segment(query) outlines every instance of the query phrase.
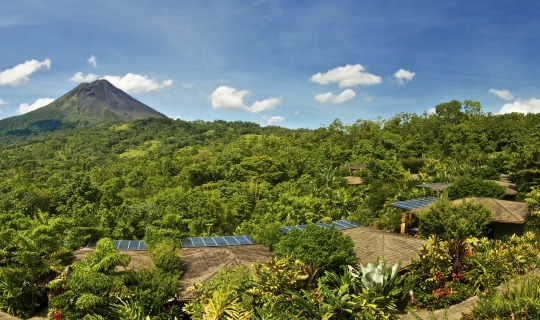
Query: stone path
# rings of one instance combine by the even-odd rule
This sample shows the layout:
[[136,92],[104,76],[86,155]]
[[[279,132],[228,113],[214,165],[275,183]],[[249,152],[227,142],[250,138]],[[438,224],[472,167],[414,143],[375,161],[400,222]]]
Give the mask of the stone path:
[[[462,313],[470,311],[480,298],[478,296],[474,296],[458,304],[452,306],[445,310],[427,311],[414,311],[421,319],[426,320],[430,320],[434,319],[441,320],[462,320]],[[410,314],[406,314],[399,317],[399,319],[404,320],[415,320],[417,319],[414,315]]]

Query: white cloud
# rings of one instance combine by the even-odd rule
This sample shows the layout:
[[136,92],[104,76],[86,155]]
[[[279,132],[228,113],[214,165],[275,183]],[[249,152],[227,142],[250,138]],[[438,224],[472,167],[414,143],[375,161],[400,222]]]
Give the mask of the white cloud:
[[434,114],[436,113],[436,109],[437,108],[433,107],[431,108],[426,111],[428,115]]
[[68,80],[74,82],[79,83],[88,82],[92,82],[98,79],[99,78],[97,75],[90,73],[85,76],[82,72],[77,72],[75,75]]
[[272,109],[281,104],[281,98],[272,98],[255,102],[250,106],[246,105],[243,100],[246,96],[250,94],[248,90],[238,90],[234,88],[226,86],[219,86],[210,96],[212,103],[212,109],[223,109],[236,111],[237,110],[244,110],[253,113],[257,113],[266,110]]
[[348,65],[332,69],[323,74],[321,73],[317,73],[310,78],[310,81],[325,85],[331,83],[338,83],[340,88],[362,85],[370,86],[371,85],[380,84],[382,81],[381,77],[365,72],[365,68],[359,64],[354,65]]
[[242,110],[245,106],[242,99],[250,93],[246,90],[239,90],[226,86],[220,86],[211,94],[212,104],[212,109]]
[[298,110],[294,112],[295,117],[296,116],[300,114],[300,110],[299,112]]
[[286,120],[286,118],[282,116],[272,116],[270,117],[263,117],[265,118],[268,125],[276,125],[281,123]]
[[354,91],[350,89],[347,89],[338,95],[335,95],[330,92],[328,92],[314,96],[314,100],[315,100],[320,103],[332,103],[336,104],[341,103],[354,98],[356,95]]
[[394,74],[394,78],[395,78],[399,85],[404,85],[408,82],[412,81],[415,75],[415,72],[412,72],[404,69],[400,69]]
[[519,113],[540,113],[540,99],[532,98],[528,100],[519,101],[521,100],[510,103],[504,104],[502,108],[496,114],[504,114],[516,112]]
[[509,101],[513,99],[513,95],[510,91],[506,90],[501,90],[493,89],[493,88],[489,90],[489,92],[495,95],[504,100],[505,100]]
[[19,114],[24,114],[33,111],[49,104],[55,100],[55,99],[44,97],[46,98],[41,98],[37,99],[34,103],[30,104],[24,103],[20,104],[18,111]]
[[9,102],[5,100],[0,98],[0,105],[7,105],[8,103]]
[[44,68],[49,70],[51,66],[51,59],[46,59],[40,62],[39,60],[32,59],[18,65],[10,69],[7,69],[1,72],[0,73],[0,85],[18,85],[28,81],[30,75]]
[[94,67],[97,67],[97,60],[96,56],[92,55],[87,61],[88,63]]
[[154,90],[161,89],[172,85],[173,81],[170,79],[165,80],[160,83],[155,80],[147,77],[149,76],[129,73],[122,77],[116,76],[107,75],[102,79],[108,80],[112,84],[118,88],[128,93],[132,92],[136,93],[153,91]]
[[269,110],[272,109],[281,104],[281,98],[271,98],[264,100],[260,101],[256,101],[251,107],[247,107],[247,110],[252,113],[257,113],[265,110]]

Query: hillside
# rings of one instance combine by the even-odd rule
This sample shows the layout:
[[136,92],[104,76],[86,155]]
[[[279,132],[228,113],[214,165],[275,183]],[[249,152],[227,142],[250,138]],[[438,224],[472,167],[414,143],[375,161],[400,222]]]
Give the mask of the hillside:
[[[251,235],[256,242],[272,249],[281,236],[279,227],[343,219],[389,231],[399,229],[401,212],[388,206],[390,202],[416,198],[425,195],[416,185],[423,182],[440,182],[462,176],[488,179],[501,173],[510,173],[524,197],[540,180],[539,114],[496,115],[467,112],[457,100],[437,106],[437,113],[431,115],[401,114],[385,121],[358,120],[348,126],[337,120],[328,126],[313,130],[292,130],[276,127],[262,127],[254,123],[215,121],[185,121],[152,117],[128,122],[110,123],[69,131],[51,132],[38,141],[6,146],[0,149],[0,243],[0,272],[12,277],[12,292],[19,292],[16,298],[0,296],[0,301],[19,315],[31,314],[46,300],[47,290],[40,281],[58,275],[68,263],[69,250],[86,244],[88,240],[106,237],[129,240],[142,239],[150,245],[167,239],[177,244],[185,236]],[[349,186],[345,177],[352,175],[361,178],[362,184]],[[74,101],[81,94],[62,98]],[[74,102],[57,105],[73,108]],[[23,283],[36,283],[19,290]],[[414,180],[411,173],[418,173],[419,180]],[[361,168],[352,173],[347,167]]]
[[159,118],[166,118],[166,116],[133,98],[126,93],[115,87],[106,80],[98,80],[91,83],[83,83],[46,106],[22,115],[0,120],[0,141],[10,140],[59,131],[64,131],[79,128],[84,128],[100,124],[127,121],[152,117]]

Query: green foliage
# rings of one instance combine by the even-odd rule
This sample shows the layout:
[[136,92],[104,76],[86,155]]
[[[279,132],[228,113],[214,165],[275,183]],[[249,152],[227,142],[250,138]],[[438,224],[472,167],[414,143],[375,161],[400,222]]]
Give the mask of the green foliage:
[[109,306],[119,298],[124,299],[131,297],[128,285],[135,275],[131,270],[117,271],[118,267],[126,267],[131,259],[130,255],[118,253],[112,240],[104,238],[98,241],[95,251],[87,254],[84,261],[75,262],[72,267],[72,272],[63,276],[48,286],[59,294],[50,298],[49,305],[49,310],[61,310],[62,314],[68,318],[74,318],[81,319],[87,315],[109,317],[112,311]]
[[472,238],[467,240],[459,271],[454,269],[454,258],[451,252],[451,243],[431,238],[422,249],[418,258],[412,260],[405,279],[406,287],[414,292],[416,306],[431,309],[441,309],[462,301],[475,294],[490,291],[502,283],[509,280],[517,275],[524,274],[533,270],[540,260],[540,255],[538,248],[540,244],[533,234],[528,233],[521,237],[513,236],[505,241]]
[[535,319],[540,318],[540,278],[537,273],[521,276],[515,278],[507,285],[507,289],[503,292],[499,292],[483,297],[465,317],[470,320],[481,319],[502,319],[506,318],[513,319]]
[[154,263],[155,267],[162,270],[167,273],[175,274],[180,275],[181,271],[180,266],[181,268],[181,250],[176,245],[177,242],[173,239],[165,239],[154,246],[150,247],[149,253]]
[[464,201],[458,204],[453,204],[446,199],[442,199],[435,204],[432,204],[427,211],[422,212],[418,215],[420,220],[420,234],[425,237],[434,234],[444,240],[463,240],[469,237],[480,237],[484,235],[485,229],[491,220],[491,211],[481,204]]
[[468,197],[483,197],[501,199],[506,195],[506,188],[492,181],[486,181],[481,178],[462,177],[451,184],[446,190],[450,199],[460,199]]
[[343,235],[337,228],[333,227],[327,229],[310,223],[304,230],[292,230],[281,238],[275,246],[275,253],[279,256],[285,256],[290,255],[295,258],[312,265],[315,269],[330,270],[338,270],[342,265],[355,264],[354,245],[350,237]]
[[[466,175],[493,179],[496,173],[510,173],[523,196],[538,184],[540,114],[484,115],[478,101],[451,101],[437,106],[435,114],[399,114],[387,120],[358,120],[349,125],[338,120],[317,130],[262,127],[254,123],[216,121],[212,122],[163,119],[149,119],[119,123],[105,121],[101,126],[70,129],[55,121],[40,122],[25,129],[19,127],[1,128],[12,131],[0,136],[0,234],[0,272],[8,279],[2,307],[22,316],[45,301],[44,281],[58,275],[68,262],[69,251],[104,236],[119,239],[144,239],[152,246],[169,237],[178,242],[181,237],[235,234],[252,234],[258,242],[271,248],[282,238],[277,228],[282,226],[345,219],[387,230],[395,228],[398,214],[385,208],[388,203],[423,196],[404,168],[418,169],[421,182],[447,182]],[[152,293],[161,281],[168,289],[173,275],[161,277],[155,269],[158,282],[152,283],[147,275],[130,278],[129,292],[133,293],[138,283]],[[463,260],[464,242],[456,241],[449,244],[452,270],[461,269],[452,262]],[[348,186],[342,176],[351,174],[361,177],[364,185]],[[365,168],[352,173],[336,169],[351,163],[367,164]],[[496,198],[503,195],[502,191],[480,186],[481,196],[493,196],[485,190],[496,190]],[[534,214],[527,227],[539,234]],[[470,186],[456,188],[470,196],[475,189]],[[311,296],[300,292],[306,303],[317,305]],[[102,271],[115,264],[103,261]],[[160,304],[157,300],[142,303],[146,309],[151,303]],[[273,314],[268,308],[256,315]],[[135,303],[132,297],[123,302]],[[96,303],[88,296],[87,303]],[[534,201],[535,194],[526,197]]]
[[327,271],[323,274],[313,273],[311,268],[303,262],[289,258],[272,260],[268,265],[254,264],[255,276],[251,276],[250,271],[244,268],[220,271],[212,280],[196,286],[199,296],[184,307],[184,311],[194,319],[212,319],[223,318],[242,319],[246,318],[261,319],[394,319],[397,300],[402,291],[401,280],[396,271],[400,267],[384,268],[384,261],[378,260],[379,271],[383,274],[383,285],[377,289],[365,287],[360,279],[360,272],[351,267],[343,267],[341,272]]
[[489,241],[484,238],[476,242],[471,242],[471,254],[467,263],[468,269],[466,276],[477,290],[486,290],[494,287],[516,275],[527,273],[537,265],[540,261],[540,253],[538,249],[540,246],[540,242],[536,236],[531,232],[527,232],[522,237],[513,236],[504,241],[498,240]]

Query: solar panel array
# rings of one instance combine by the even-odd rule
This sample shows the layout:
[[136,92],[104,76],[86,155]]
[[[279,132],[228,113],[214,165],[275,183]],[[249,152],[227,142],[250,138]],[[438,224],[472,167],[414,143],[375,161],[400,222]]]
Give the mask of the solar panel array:
[[[117,250],[128,250],[132,251],[147,250],[147,247],[145,242],[144,241],[134,240],[114,240],[114,244]],[[94,248],[96,247],[96,243],[94,240],[90,240],[86,246],[88,248]]]
[[248,245],[252,244],[256,244],[252,237],[243,235],[239,236],[225,236],[203,237],[189,237],[181,239],[182,247],[208,247],[227,246]]
[[[342,230],[358,227],[361,226],[353,222],[346,220],[338,220],[336,221],[332,221],[328,223],[317,223],[316,225],[320,227],[330,228],[331,226],[335,226],[337,229]],[[281,232],[287,233],[291,230],[295,229],[300,230],[306,229],[306,225],[298,225],[296,226],[289,226],[280,228]]]
[[415,209],[424,207],[430,204],[438,202],[439,198],[435,197],[424,197],[420,198],[392,203],[389,204],[390,206],[409,211]]
[[451,183],[444,182],[441,182],[437,183],[433,183],[423,184],[415,185],[418,187],[427,189],[438,190],[438,191],[441,190],[441,191],[447,188],[450,184]]

